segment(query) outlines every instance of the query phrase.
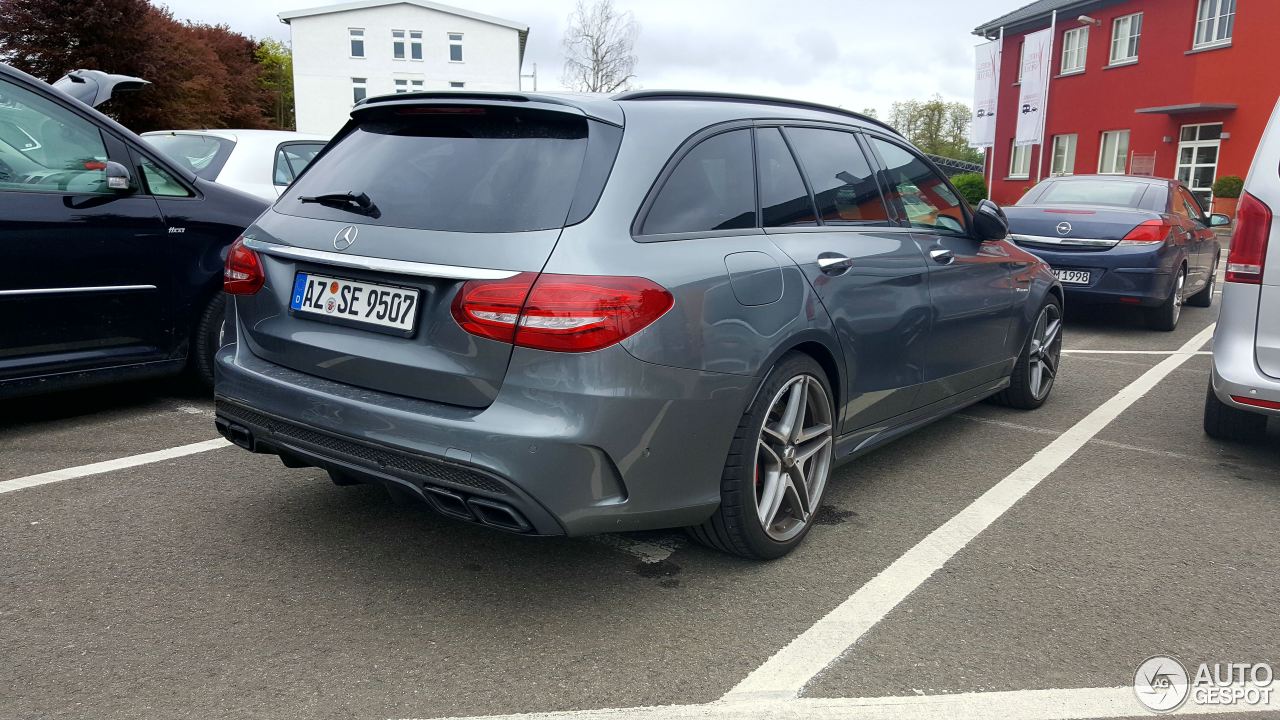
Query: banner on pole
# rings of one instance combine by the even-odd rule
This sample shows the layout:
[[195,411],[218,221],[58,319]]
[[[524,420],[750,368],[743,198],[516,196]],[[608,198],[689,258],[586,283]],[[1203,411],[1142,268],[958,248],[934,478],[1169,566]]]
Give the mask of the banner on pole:
[[1044,122],[1051,62],[1052,28],[1025,35],[1021,63],[1021,69],[1017,124],[1015,145],[1043,144]]
[[1001,50],[1000,41],[992,41],[975,47],[975,84],[973,113],[971,119],[969,145],[976,148],[993,146],[995,141],[995,114],[998,96],[999,68]]

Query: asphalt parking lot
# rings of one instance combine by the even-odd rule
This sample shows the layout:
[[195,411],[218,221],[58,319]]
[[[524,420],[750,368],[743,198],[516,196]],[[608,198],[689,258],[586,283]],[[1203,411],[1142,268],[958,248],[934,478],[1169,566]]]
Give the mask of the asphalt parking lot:
[[376,487],[335,488],[317,469],[294,470],[223,444],[137,457],[215,439],[211,400],[172,384],[132,385],[0,404],[0,718],[434,718],[563,712],[563,717],[1143,717],[1132,691],[1134,670],[1149,655],[1173,655],[1188,666],[1215,661],[1280,664],[1280,427],[1261,445],[1211,442],[1201,431],[1201,410],[1210,364],[1207,340],[1217,309],[1189,308],[1175,333],[1150,332],[1122,313],[1070,313],[1062,375],[1047,406],[1030,414],[981,403],[840,468],[826,494],[821,527],[788,559],[762,564],[738,560],[687,542],[679,532],[572,539],[530,539],[500,534],[394,504]]

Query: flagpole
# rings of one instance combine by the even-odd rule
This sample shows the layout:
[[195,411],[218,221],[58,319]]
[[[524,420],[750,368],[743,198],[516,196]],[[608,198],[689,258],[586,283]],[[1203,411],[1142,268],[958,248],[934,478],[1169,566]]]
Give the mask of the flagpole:
[[1057,10],[1053,10],[1051,18],[1050,35],[1050,42],[1047,63],[1046,81],[1044,95],[1044,105],[1041,109],[1041,138],[1039,158],[1037,169],[1037,183],[1043,178],[1043,169],[1045,158],[1047,123],[1047,117],[1052,79],[1054,48],[1056,37],[1056,22]]

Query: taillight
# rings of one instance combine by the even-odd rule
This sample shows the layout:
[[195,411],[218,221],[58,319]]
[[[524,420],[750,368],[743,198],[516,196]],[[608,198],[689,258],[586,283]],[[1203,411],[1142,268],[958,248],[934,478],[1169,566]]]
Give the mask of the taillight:
[[1146,244],[1163,242],[1169,235],[1173,224],[1157,219],[1153,219],[1144,222],[1133,228],[1122,240],[1121,244]]
[[244,245],[243,238],[238,238],[230,247],[224,268],[224,291],[229,294],[238,295],[252,295],[259,291],[265,283],[265,276],[260,259],[256,253]]
[[1270,208],[1257,198],[1247,193],[1242,193],[1238,205],[1235,231],[1233,235],[1227,261],[1226,274],[1226,282],[1260,284],[1262,280],[1272,222],[1272,214]]
[[645,278],[589,276],[522,273],[510,279],[487,281],[467,281],[459,290],[452,305],[452,314],[463,329],[472,334],[535,349],[568,352],[589,352],[616,344],[654,322],[673,306],[673,298],[666,289]]

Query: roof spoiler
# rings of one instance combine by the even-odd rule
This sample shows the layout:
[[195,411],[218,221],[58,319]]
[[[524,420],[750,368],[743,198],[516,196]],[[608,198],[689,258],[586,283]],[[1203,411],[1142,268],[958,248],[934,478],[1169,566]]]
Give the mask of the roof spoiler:
[[122,92],[134,92],[151,83],[140,78],[116,74],[111,74],[96,70],[77,69],[72,71],[53,83],[53,87],[91,107],[96,107],[110,99],[116,94]]

